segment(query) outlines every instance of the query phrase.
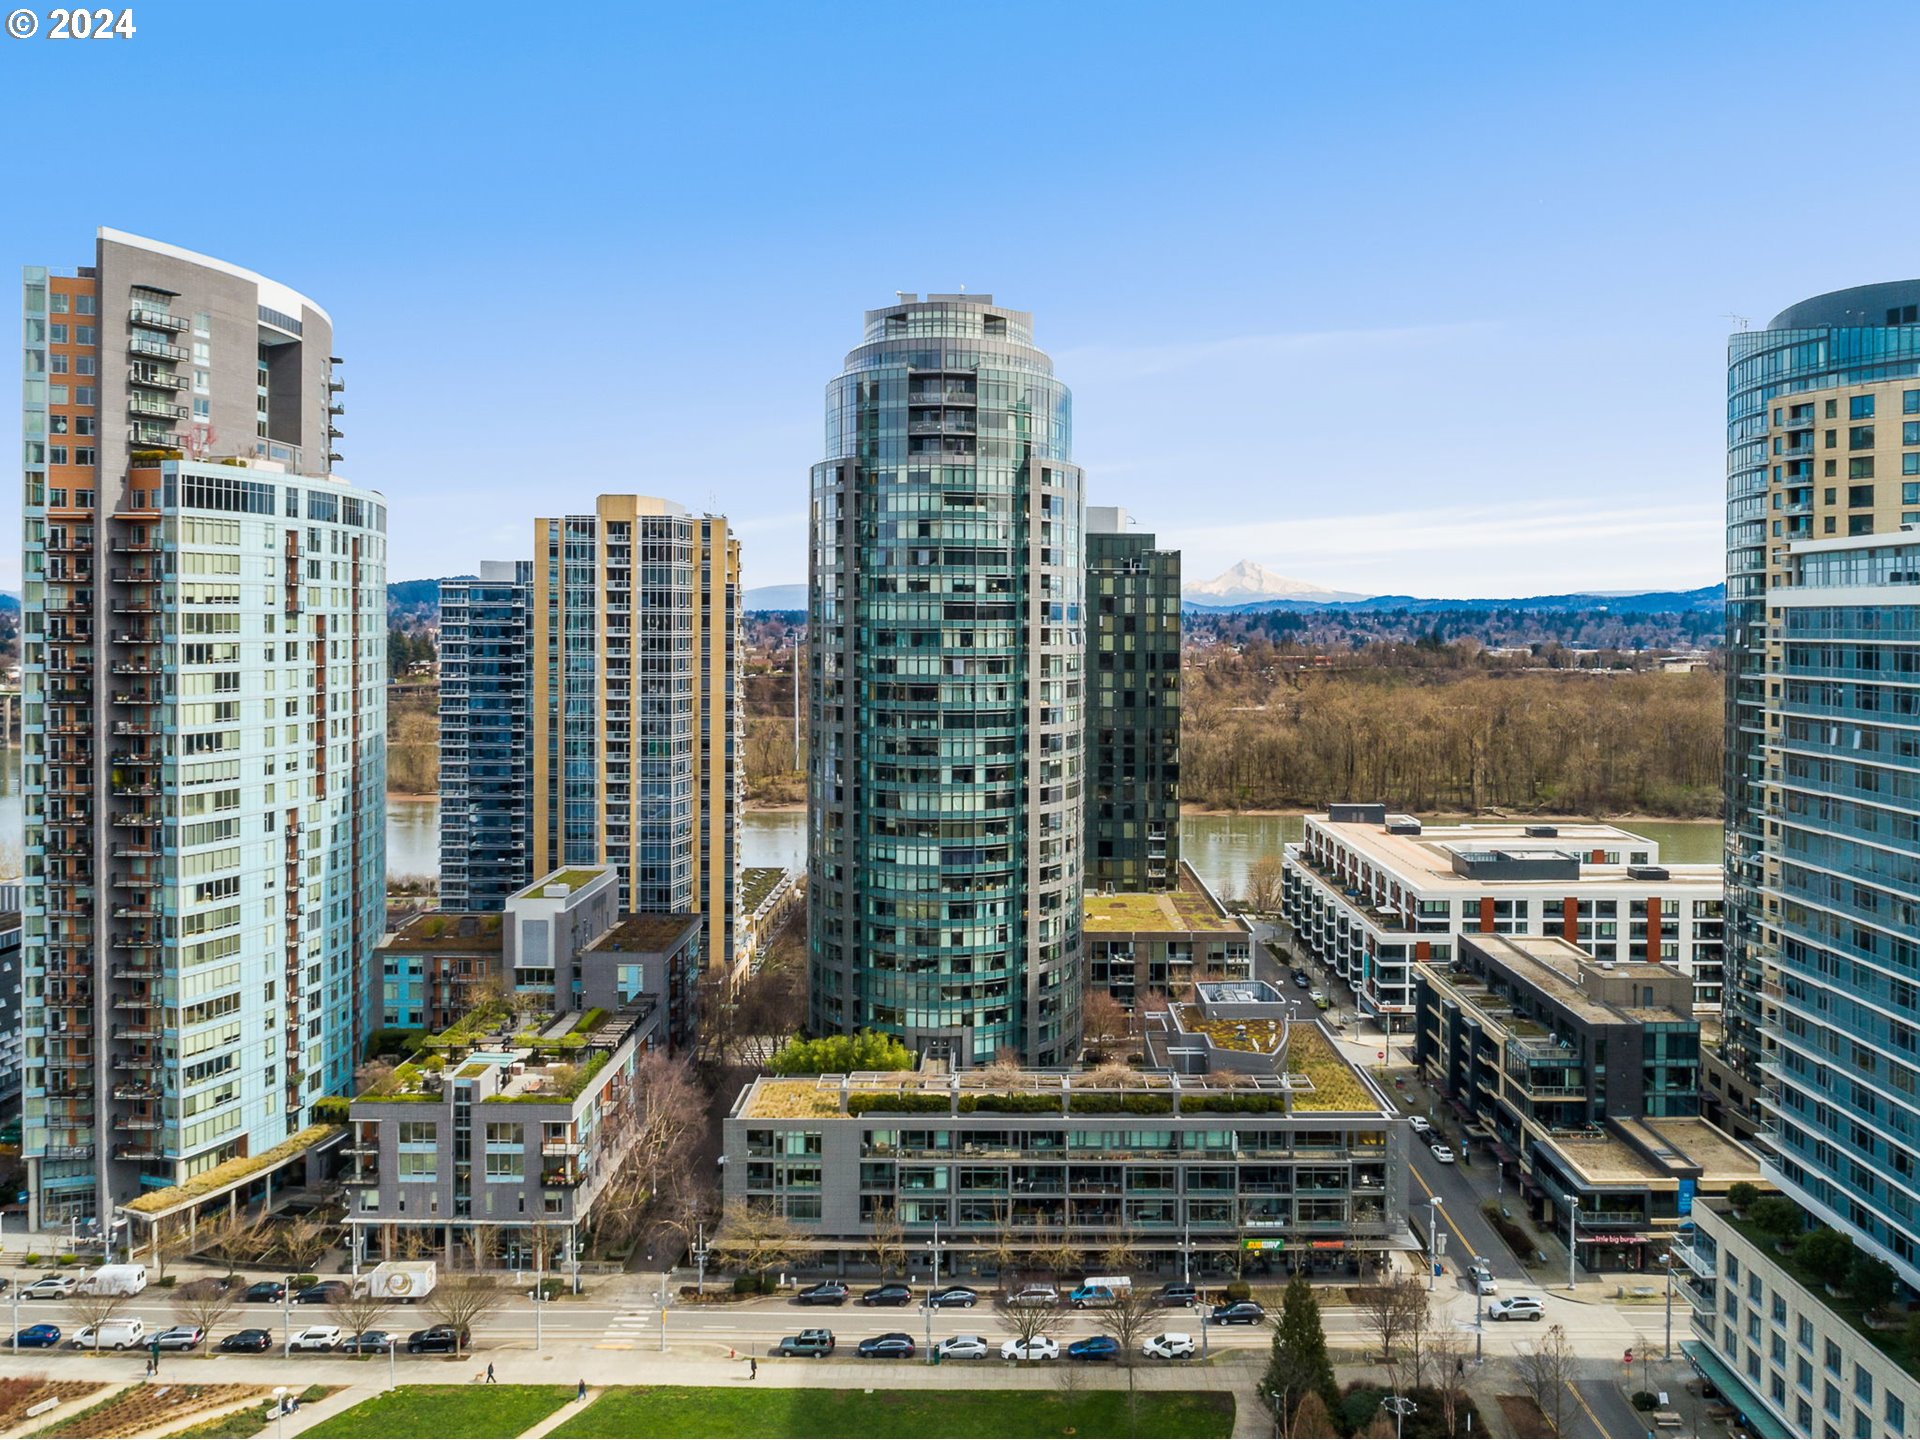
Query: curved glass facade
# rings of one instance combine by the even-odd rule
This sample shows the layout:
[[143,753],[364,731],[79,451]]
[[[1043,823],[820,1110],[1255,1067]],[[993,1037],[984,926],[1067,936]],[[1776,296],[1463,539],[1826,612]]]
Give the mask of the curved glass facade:
[[810,1022],[816,1034],[876,1028],[960,1065],[984,1062],[1007,1050],[1036,1065],[1067,1064],[1079,1053],[1081,979],[1084,511],[1081,472],[1071,464],[1071,396],[1031,341],[1031,317],[994,306],[989,296],[935,296],[868,313],[865,339],[827,389],[827,458],[812,469],[809,695]]
[[1767,972],[1774,962],[1761,900],[1768,782],[1768,653],[1771,636],[1766,598],[1769,567],[1779,570],[1781,542],[1770,540],[1769,524],[1799,472],[1808,487],[1844,485],[1846,465],[1841,458],[1822,458],[1847,434],[1848,419],[1794,419],[1794,407],[1774,403],[1799,392],[1920,375],[1920,280],[1862,286],[1818,296],[1788,308],[1762,329],[1732,335],[1729,345],[1727,468],[1727,684],[1725,778],[1727,851],[1725,1032],[1727,1061],[1756,1084],[1760,1063],[1771,1051],[1765,1033]]

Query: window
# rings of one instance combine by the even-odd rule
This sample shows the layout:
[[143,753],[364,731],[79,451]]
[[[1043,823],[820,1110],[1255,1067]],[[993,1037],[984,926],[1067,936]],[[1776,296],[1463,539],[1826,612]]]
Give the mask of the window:
[[[1889,1434],[1905,1434],[1905,1408],[1903,1399],[1890,1392],[1885,1395],[1885,1417]],[[1920,392],[1907,392],[1912,395]]]
[[208,312],[196,312],[193,319],[193,331],[197,336],[210,336],[210,316]]
[[1851,426],[1849,430],[1849,442],[1848,446],[1849,450],[1871,449],[1875,442],[1874,426]]
[[48,357],[48,362],[49,373],[56,374],[69,374],[69,357],[63,354],[55,353]]
[[93,466],[98,464],[97,449],[90,447],[76,447],[73,452],[73,464],[77,466]]
[[206,397],[195,397],[192,402],[192,410],[193,418],[197,421],[206,421],[210,419],[210,399]]
[[90,294],[81,294],[75,297],[74,313],[84,315],[96,315],[96,296]]
[[1830,506],[1837,504],[1837,500],[1838,492],[1837,487],[1825,487],[1823,491],[1823,504]]
[[1831,535],[1838,533],[1836,517],[1829,515],[1823,518],[1823,533]]
[[1874,1397],[1874,1379],[1870,1371],[1856,1363],[1853,1391],[1855,1398],[1871,1407]]
[[1902,473],[1909,475],[1920,475],[1920,452],[1912,452],[1902,455]]
[[209,372],[204,369],[195,369],[193,373],[193,387],[196,393],[207,394],[210,390],[210,383]]
[[[49,306],[51,313],[64,314],[69,313],[69,295],[56,292],[49,297]],[[1920,405],[1916,405],[1916,413],[1920,413]],[[1919,396],[1920,392],[1910,392]]]
[[1830,419],[1837,418],[1837,400],[1829,398],[1824,403],[1823,417]]
[[1849,478],[1854,480],[1874,478],[1874,460],[1871,456],[1849,459]]
[[1839,1345],[1831,1339],[1827,1339],[1824,1344],[1824,1364],[1827,1371],[1832,1374],[1837,1375],[1842,1374],[1843,1357]]
[[1837,463],[1834,459],[1829,459],[1824,462],[1823,474],[1827,477],[1834,477],[1837,473]]
[[91,407],[98,404],[98,394],[97,387],[91,386],[75,386],[73,392],[75,405]]
[[68,326],[61,323],[53,323],[48,326],[48,340],[54,344],[64,344],[68,342]]
[[49,446],[47,452],[48,463],[54,465],[64,465],[68,463],[68,451],[66,446]]
[[1870,419],[1874,417],[1875,409],[1875,395],[1868,394],[1849,397],[1849,418],[1853,420]]
[[1903,412],[1909,414],[1920,414],[1920,390],[1908,390],[1903,392]]
[[1869,515],[1849,516],[1847,532],[1849,536],[1869,535],[1874,533],[1873,517]]
[[1848,488],[1848,508],[1871,508],[1875,502],[1874,487],[1870,485],[1855,485]]
[[97,374],[97,361],[95,357],[85,355],[75,357],[74,364],[74,374],[92,376]]
[[206,365],[210,363],[210,347],[208,343],[201,341],[194,341],[192,348],[192,357],[195,365]]

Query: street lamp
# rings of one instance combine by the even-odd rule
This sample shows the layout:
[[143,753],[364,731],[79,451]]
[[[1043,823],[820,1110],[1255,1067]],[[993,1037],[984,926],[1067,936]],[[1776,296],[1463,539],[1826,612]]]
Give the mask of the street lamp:
[[1577,1248],[1577,1228],[1580,1203],[1578,1196],[1573,1196],[1570,1201],[1569,1220],[1569,1262],[1567,1287],[1571,1292],[1575,1287],[1575,1272]]
[[931,1281],[925,1304],[925,1337],[929,1366],[937,1362],[932,1337],[933,1300],[939,1286],[939,1225],[936,1217],[933,1222],[933,1238],[931,1254]]
[[1444,1202],[1443,1196],[1431,1195],[1427,1203],[1429,1210],[1429,1242],[1428,1287],[1430,1292],[1434,1290],[1440,1252],[1440,1241],[1438,1229],[1438,1212]]
[[1388,1395],[1381,1400],[1382,1407],[1394,1415],[1396,1424],[1396,1440],[1400,1440],[1404,1432],[1404,1420],[1406,1416],[1417,1412],[1417,1404],[1408,1398],[1397,1395]]
[[1665,1345],[1662,1358],[1671,1362],[1672,1342],[1672,1328],[1673,1314],[1672,1309],[1674,1270],[1674,1257],[1670,1251],[1661,1254],[1658,1259],[1665,1269],[1666,1280],[1665,1299]]

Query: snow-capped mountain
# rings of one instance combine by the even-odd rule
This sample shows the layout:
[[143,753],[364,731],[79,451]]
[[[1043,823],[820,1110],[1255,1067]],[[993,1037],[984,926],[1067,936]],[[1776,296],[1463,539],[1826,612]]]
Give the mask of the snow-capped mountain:
[[1184,585],[1183,596],[1186,600],[1210,606],[1231,606],[1264,600],[1285,599],[1308,603],[1334,603],[1369,598],[1358,593],[1337,591],[1318,585],[1280,575],[1252,560],[1242,560],[1212,580]]

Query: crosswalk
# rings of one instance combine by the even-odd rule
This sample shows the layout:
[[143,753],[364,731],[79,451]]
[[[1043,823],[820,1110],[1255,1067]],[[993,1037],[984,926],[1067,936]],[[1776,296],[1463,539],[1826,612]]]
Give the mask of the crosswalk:
[[635,1309],[615,1315],[608,1323],[604,1338],[594,1348],[606,1350],[633,1350],[644,1340],[651,1336],[657,1340],[658,1326],[658,1309]]

